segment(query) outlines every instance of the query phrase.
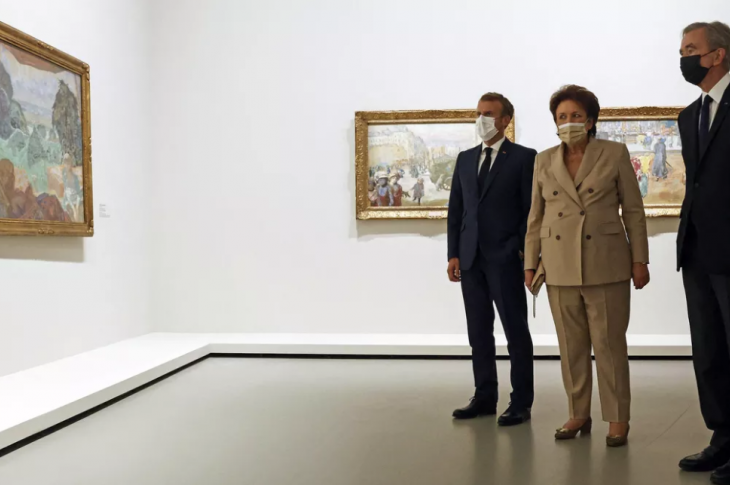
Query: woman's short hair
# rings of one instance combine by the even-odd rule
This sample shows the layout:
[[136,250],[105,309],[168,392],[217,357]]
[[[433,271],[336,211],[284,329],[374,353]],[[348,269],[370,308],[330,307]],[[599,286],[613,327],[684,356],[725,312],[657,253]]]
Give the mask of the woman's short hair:
[[573,85],[567,85],[562,87],[551,96],[550,103],[550,110],[556,123],[557,123],[556,112],[559,105],[563,102],[569,100],[573,101],[581,105],[587,114],[587,118],[593,120],[593,127],[588,131],[589,136],[595,137],[597,133],[596,123],[597,123],[600,111],[600,105],[598,99],[594,93],[581,86]]

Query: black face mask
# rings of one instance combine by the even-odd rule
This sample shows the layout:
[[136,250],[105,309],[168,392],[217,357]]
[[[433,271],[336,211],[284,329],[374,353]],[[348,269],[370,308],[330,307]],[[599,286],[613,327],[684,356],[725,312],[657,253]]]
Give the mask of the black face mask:
[[704,55],[697,55],[682,57],[680,61],[680,67],[685,80],[691,84],[698,85],[704,80],[710,70],[711,69],[701,65],[701,59],[705,56],[715,51],[712,51]]

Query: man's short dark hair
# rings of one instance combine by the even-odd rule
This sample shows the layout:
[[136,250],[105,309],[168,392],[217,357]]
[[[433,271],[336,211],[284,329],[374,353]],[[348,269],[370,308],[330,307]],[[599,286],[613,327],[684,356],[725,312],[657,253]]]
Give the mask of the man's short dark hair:
[[597,131],[596,126],[600,111],[600,105],[598,99],[595,94],[583,87],[575,85],[567,85],[562,87],[556,92],[552,96],[550,100],[550,110],[557,124],[556,112],[558,107],[562,102],[570,100],[575,102],[582,106],[586,113],[588,118],[594,121],[592,129],[588,132],[590,136],[596,137]]
[[502,94],[490,92],[485,94],[480,98],[480,102],[489,101],[497,101],[501,103],[502,107],[502,116],[509,116],[511,121],[514,116],[514,107],[510,101],[505,97]]

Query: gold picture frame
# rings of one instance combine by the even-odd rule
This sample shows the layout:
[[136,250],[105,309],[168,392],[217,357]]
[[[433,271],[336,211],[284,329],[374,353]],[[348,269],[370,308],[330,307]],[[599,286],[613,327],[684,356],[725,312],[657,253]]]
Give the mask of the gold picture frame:
[[[371,161],[369,157],[369,135],[371,126],[404,125],[440,125],[465,124],[464,134],[469,130],[474,133],[474,124],[478,115],[475,110],[460,109],[456,110],[391,111],[355,112],[355,146],[356,184],[356,219],[361,220],[392,219],[446,219],[448,211],[447,205],[418,205],[391,207],[373,207],[368,195],[371,178]],[[511,141],[515,141],[515,126],[514,117],[506,131],[506,135]],[[479,144],[475,141],[472,145],[464,148],[471,148]],[[450,156],[456,159],[452,149]]]
[[[679,135],[677,123],[678,115],[685,108],[679,107],[620,107],[620,108],[602,108],[598,120],[598,137],[614,140],[626,144],[629,149],[645,202],[645,210],[647,217],[679,217],[684,196],[684,184],[686,184],[686,171],[681,153],[681,139]],[[657,156],[662,159],[659,164],[654,164]],[[606,122],[611,123],[611,130],[606,126]],[[657,147],[661,140],[662,147]]]
[[[10,125],[16,142],[0,146],[3,151],[0,162],[7,171],[0,180],[0,235],[92,237],[94,233],[93,194],[91,152],[90,69],[88,64],[6,24],[0,22],[0,52],[5,63],[0,70],[0,94],[12,107],[0,121],[0,138],[5,125]],[[33,89],[23,84],[24,76],[35,76],[50,85],[55,80],[58,86],[50,114],[48,108],[48,98],[37,102],[25,93]],[[4,66],[23,66],[13,71]],[[15,91],[13,98],[6,90]],[[49,128],[49,117],[53,120]]]

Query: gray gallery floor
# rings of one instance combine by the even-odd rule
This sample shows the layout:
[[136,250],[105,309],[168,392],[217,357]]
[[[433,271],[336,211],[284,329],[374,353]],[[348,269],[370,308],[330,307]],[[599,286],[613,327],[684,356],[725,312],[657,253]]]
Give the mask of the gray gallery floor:
[[[557,361],[536,362],[537,399],[531,424],[510,429],[498,428],[493,417],[469,422],[453,422],[449,415],[455,406],[465,404],[470,392],[470,361],[284,360],[220,359],[209,359],[73,425],[0,459],[0,485],[226,485],[230,484],[405,485],[653,484],[707,484],[710,476],[681,473],[675,464],[683,455],[701,450],[709,439],[700,417],[690,362],[633,361],[634,417],[629,447],[607,450],[604,439],[606,426],[597,422],[591,437],[556,444],[552,433],[566,418],[566,406]],[[500,375],[505,383],[509,365],[500,361]],[[594,399],[594,418],[601,417]]]

